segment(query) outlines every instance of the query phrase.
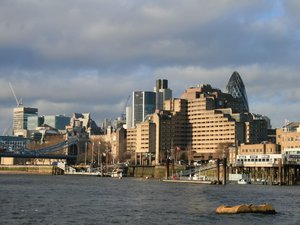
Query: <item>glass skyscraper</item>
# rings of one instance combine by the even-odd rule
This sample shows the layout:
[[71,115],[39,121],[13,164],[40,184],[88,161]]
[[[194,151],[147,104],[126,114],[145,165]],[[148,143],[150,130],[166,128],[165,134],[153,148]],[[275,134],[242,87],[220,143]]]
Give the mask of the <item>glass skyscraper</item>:
[[235,98],[241,103],[241,111],[245,112],[249,112],[248,97],[247,99],[246,89],[244,84],[238,72],[235,71],[231,76],[228,83],[226,87],[227,92],[233,96]]
[[140,122],[143,122],[147,115],[149,115],[155,112],[156,104],[156,94],[155,92],[145,91],[136,91],[134,92],[133,93],[133,110],[132,114],[133,118],[132,123],[133,121],[133,126]]

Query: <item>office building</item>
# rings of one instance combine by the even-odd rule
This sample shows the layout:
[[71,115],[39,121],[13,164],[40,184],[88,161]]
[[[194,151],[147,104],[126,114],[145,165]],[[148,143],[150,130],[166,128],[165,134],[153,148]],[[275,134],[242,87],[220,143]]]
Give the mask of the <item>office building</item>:
[[285,149],[299,149],[300,147],[300,122],[288,122],[281,128],[276,129],[276,143],[281,146],[282,153]]
[[44,124],[48,124],[47,125],[52,127],[58,130],[66,130],[66,126],[71,124],[70,123],[71,118],[63,115],[45,115],[44,118]]
[[248,100],[245,86],[238,72],[235,71],[231,76],[228,83],[226,87],[228,93],[232,95],[233,97],[237,99],[240,104],[241,110],[241,111],[245,112],[249,112]]
[[133,107],[129,106],[127,107],[126,108],[126,128],[125,126],[126,130],[128,128],[134,127],[133,126],[132,118],[133,120],[132,112],[132,108]]
[[65,130],[67,125],[70,125],[70,122],[71,118],[63,115],[45,115],[43,116],[32,116],[28,117],[28,123],[27,130],[36,130],[36,129],[44,124],[48,125],[49,126],[58,130]]
[[133,99],[132,118],[132,125],[134,126],[138,123],[142,122],[145,120],[146,116],[150,115],[153,113],[154,113],[156,106],[156,94],[155,92],[145,91],[136,91],[134,92],[133,93]]
[[28,117],[27,126],[27,130],[35,130],[43,124],[44,124],[44,116],[30,116]]
[[243,112],[244,110],[240,109],[236,99],[229,94],[223,93],[219,90],[213,88],[209,85],[199,85],[196,87],[189,88],[182,94],[181,98],[186,99],[188,102],[187,114],[188,122],[187,128],[188,142],[194,154],[194,159],[207,159],[219,157],[224,149],[230,146],[242,143],[258,143],[267,140],[267,125],[266,121],[255,118],[251,113]]
[[[207,160],[222,157],[225,151],[242,143],[251,144],[257,144],[268,140],[267,131],[270,126],[270,121],[263,116],[247,112],[245,102],[241,98],[232,96],[230,93],[223,93],[220,89],[213,88],[208,83],[186,89],[180,98],[165,100],[163,110],[158,109],[153,113],[147,117],[147,122],[144,118],[143,123],[153,124],[155,128],[155,132],[149,132],[149,136],[140,136],[136,128],[127,129],[127,151],[139,153],[143,150],[142,146],[135,144],[139,142],[149,142],[151,135],[155,135],[155,138],[151,137],[151,141],[155,140],[155,164],[161,164],[166,158],[167,154],[173,154],[175,149],[181,151],[187,156],[189,161],[194,160]],[[136,103],[139,102],[143,103],[143,94],[140,92],[136,94]],[[166,87],[167,83],[158,82],[158,87]],[[136,126],[140,123],[137,119]],[[145,157],[142,155],[137,158]]]
[[168,100],[172,98],[172,90],[168,88],[168,80],[162,79],[158,79],[160,80],[156,80],[156,85],[154,89],[154,91],[156,94],[156,109],[162,110],[163,109],[165,100]]
[[37,108],[23,107],[17,107],[13,109],[13,135],[16,136],[20,135],[22,136],[26,136],[26,132],[28,123],[28,117],[31,116],[37,116],[38,114],[38,110]]

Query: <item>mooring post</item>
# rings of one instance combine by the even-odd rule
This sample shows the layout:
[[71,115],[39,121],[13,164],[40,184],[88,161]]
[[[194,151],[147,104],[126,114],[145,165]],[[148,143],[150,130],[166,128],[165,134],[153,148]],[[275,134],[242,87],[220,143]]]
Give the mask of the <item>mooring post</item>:
[[223,183],[222,181],[223,185],[226,185],[226,178],[227,174],[226,173],[226,169],[227,159],[225,158],[223,158]]
[[280,158],[278,161],[278,175],[279,185],[283,184],[282,183],[282,161]]
[[166,165],[165,172],[165,179],[168,179],[169,175],[169,161],[168,157],[167,157],[165,165]]
[[221,183],[220,182],[220,167],[219,169],[220,163],[219,158],[217,158],[216,161],[216,166],[217,180],[217,184]]

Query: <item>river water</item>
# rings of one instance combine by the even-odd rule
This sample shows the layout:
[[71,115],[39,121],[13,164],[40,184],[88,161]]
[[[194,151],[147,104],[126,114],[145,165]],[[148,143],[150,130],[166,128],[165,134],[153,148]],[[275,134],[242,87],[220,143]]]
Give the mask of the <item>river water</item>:
[[[233,183],[225,186],[219,185],[168,183],[150,179],[123,178],[123,179],[65,175],[66,176],[36,175],[0,175],[0,224],[120,224],[138,225],[167,224],[205,224],[226,224],[230,225],[277,224],[284,225],[288,224],[295,225],[300,224],[300,186],[238,185]],[[233,205],[245,203],[261,204],[266,203],[271,203],[278,213],[274,215],[250,214],[222,215],[216,215],[215,210],[220,204]]]

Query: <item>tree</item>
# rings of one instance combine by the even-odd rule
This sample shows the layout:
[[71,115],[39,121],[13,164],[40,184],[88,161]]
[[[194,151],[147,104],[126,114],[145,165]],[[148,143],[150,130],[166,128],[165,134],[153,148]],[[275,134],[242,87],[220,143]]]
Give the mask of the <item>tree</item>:
[[229,158],[229,147],[232,146],[232,143],[228,142],[224,142],[226,143],[220,143],[219,142],[218,147],[215,153],[215,157],[213,158],[218,158],[220,159],[225,158]]

